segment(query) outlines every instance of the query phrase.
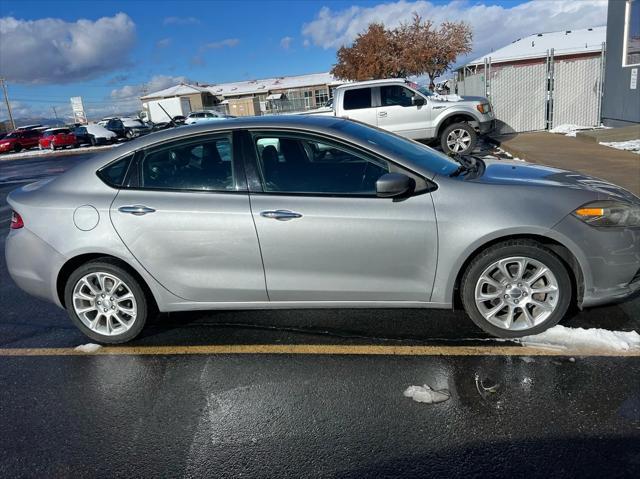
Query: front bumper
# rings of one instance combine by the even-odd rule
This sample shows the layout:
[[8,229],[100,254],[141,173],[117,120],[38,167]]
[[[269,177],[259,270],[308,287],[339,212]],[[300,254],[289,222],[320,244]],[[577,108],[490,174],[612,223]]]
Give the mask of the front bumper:
[[62,308],[57,292],[57,276],[65,261],[63,256],[41,239],[25,227],[18,230],[12,230],[7,237],[5,243],[5,255],[7,267],[11,277],[18,286],[26,292],[34,296],[39,297],[54,303]]
[[494,130],[496,125],[496,119],[492,119],[487,121],[481,122],[478,123],[479,127],[479,133],[482,134],[486,134]]
[[589,307],[609,303],[627,297],[640,290],[640,228],[595,228],[588,225],[571,215],[556,225],[554,229],[574,242],[571,250],[578,261],[581,269],[583,284],[578,299],[579,307]]

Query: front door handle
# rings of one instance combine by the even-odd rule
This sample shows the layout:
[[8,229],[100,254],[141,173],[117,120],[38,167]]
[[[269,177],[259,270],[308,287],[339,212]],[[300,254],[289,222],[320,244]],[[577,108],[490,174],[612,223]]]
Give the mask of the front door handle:
[[152,208],[142,205],[135,205],[131,206],[123,206],[118,208],[118,211],[135,215],[136,216],[141,216],[146,214],[155,212],[156,210]]
[[287,221],[292,219],[301,218],[303,214],[301,214],[287,210],[271,210],[269,211],[264,211],[260,213],[260,216],[267,218],[275,219],[281,221]]

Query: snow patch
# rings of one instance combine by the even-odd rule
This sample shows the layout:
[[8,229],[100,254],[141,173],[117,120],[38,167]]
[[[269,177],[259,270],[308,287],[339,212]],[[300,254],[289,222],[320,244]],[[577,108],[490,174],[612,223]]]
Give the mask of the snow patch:
[[572,137],[576,136],[577,131],[584,130],[590,130],[594,127],[587,126],[583,126],[572,124],[563,124],[555,127],[549,130],[550,133],[561,134]]
[[640,335],[635,331],[626,332],[592,328],[593,329],[575,328],[571,328],[558,325],[538,335],[528,336],[515,340],[526,346],[530,346],[554,349],[589,350],[616,351],[630,351],[640,350]]
[[621,150],[630,151],[637,154],[640,154],[640,139],[633,140],[624,141],[616,142],[600,142],[600,144],[605,146],[610,147]]
[[88,343],[76,347],[76,348],[73,349],[76,351],[87,353],[94,353],[101,349],[102,347],[101,345],[93,343]]
[[446,389],[438,390],[434,390],[426,384],[422,386],[410,386],[404,391],[403,396],[412,398],[415,401],[429,404],[443,402],[450,398],[450,392]]
[[97,152],[119,146],[121,143],[116,144],[97,146],[80,147],[71,149],[57,150],[55,152],[49,149],[44,149],[42,150],[38,149],[28,150],[17,153],[5,153],[0,156],[0,161],[7,160],[30,158],[34,157],[66,155],[91,152]]
[[461,101],[464,99],[462,97],[456,94],[440,95],[442,94],[435,94],[431,97],[434,99],[439,101],[456,102]]

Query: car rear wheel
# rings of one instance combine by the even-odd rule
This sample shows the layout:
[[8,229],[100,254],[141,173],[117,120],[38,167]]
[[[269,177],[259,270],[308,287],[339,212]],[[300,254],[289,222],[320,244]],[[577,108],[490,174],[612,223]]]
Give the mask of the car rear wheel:
[[50,149],[53,151],[55,151],[56,147],[55,149],[55,145],[53,141],[51,141],[50,144]]
[[466,155],[471,153],[477,144],[477,136],[475,131],[468,123],[455,123],[446,127],[442,132],[440,140],[443,151],[447,154],[451,154]]
[[509,338],[538,334],[558,323],[567,311],[572,295],[572,284],[567,269],[563,263],[553,252],[537,242],[528,240],[515,240],[497,244],[488,248],[477,256],[468,267],[462,279],[462,300],[466,311],[475,324],[488,333],[498,337]]
[[122,268],[106,260],[96,260],[83,265],[70,275],[65,288],[65,302],[67,310],[73,322],[85,335],[98,342],[115,344],[132,340],[141,332],[146,321],[149,309],[147,298],[138,280]]
[[90,142],[91,146],[96,146],[97,144],[95,136],[91,135],[90,138]]

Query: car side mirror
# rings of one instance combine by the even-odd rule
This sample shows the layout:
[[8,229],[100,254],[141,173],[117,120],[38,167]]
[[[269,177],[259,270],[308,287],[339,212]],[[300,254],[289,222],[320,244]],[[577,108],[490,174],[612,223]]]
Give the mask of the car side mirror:
[[415,181],[406,175],[399,173],[387,173],[379,178],[376,183],[376,196],[384,198],[390,198],[400,196],[413,191],[415,187]]
[[425,100],[423,97],[416,95],[412,97],[412,104],[415,106],[422,106],[425,104]]

